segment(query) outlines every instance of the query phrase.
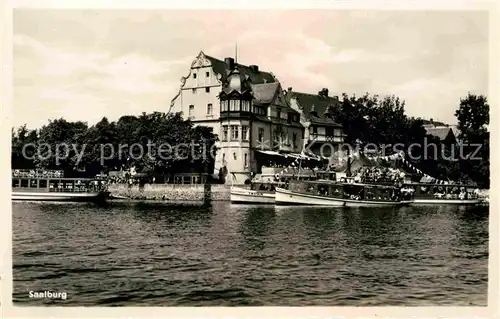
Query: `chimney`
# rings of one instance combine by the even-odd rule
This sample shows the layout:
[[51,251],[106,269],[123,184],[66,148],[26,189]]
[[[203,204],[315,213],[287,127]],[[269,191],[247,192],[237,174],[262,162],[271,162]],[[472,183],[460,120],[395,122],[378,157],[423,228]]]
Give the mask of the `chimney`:
[[234,59],[230,57],[226,57],[225,60],[224,60],[227,65],[229,69],[229,70],[233,70],[235,67],[235,63]]
[[323,88],[322,90],[318,92],[318,95],[324,97],[328,97],[328,90],[327,88]]
[[256,65],[250,65],[249,67],[252,72],[257,73],[259,72],[259,67]]

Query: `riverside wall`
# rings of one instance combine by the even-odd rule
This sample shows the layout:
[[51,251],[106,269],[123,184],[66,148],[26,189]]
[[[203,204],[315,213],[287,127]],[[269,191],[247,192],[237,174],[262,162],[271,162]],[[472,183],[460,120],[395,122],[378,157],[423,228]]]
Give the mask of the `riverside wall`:
[[108,185],[108,191],[110,191],[112,196],[123,197],[140,200],[159,200],[180,202],[185,201],[204,201],[229,201],[231,197],[229,193],[230,189],[228,185],[212,184],[147,184],[142,186],[138,185],[118,184]]

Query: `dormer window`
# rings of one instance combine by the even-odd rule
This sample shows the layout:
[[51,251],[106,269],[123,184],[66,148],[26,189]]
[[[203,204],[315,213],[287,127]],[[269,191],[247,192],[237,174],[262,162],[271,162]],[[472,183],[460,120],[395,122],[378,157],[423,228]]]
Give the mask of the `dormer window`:
[[193,73],[193,78],[196,79],[197,78],[197,74],[195,73]]

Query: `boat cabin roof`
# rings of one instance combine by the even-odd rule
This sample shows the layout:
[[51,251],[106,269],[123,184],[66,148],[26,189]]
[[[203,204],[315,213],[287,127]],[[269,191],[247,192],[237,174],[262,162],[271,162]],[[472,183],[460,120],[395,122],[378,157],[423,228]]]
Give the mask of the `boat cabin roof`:
[[380,185],[372,184],[358,183],[354,183],[338,182],[330,180],[324,180],[304,181],[295,181],[295,180],[292,182],[297,182],[311,184],[327,185],[329,186],[333,185],[344,186],[356,186],[368,188],[378,188],[393,189],[397,188],[396,186]]
[[49,180],[68,181],[94,181],[99,180],[101,179],[89,178],[71,178],[53,177],[13,177],[13,179],[17,180],[21,179],[22,180]]
[[426,183],[406,183],[402,185],[405,186],[418,186],[423,187],[421,186],[434,187],[444,187],[449,188],[458,187],[477,188],[479,187],[477,185],[467,184],[446,184]]

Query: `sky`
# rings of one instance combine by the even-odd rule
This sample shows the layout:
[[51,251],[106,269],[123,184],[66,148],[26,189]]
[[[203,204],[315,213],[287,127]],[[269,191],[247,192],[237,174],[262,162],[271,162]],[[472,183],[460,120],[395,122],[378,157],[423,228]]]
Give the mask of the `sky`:
[[452,124],[456,123],[454,112],[468,92],[488,95],[488,13],[484,11],[419,11],[273,10],[238,11],[222,10],[95,10],[15,9],[14,16],[13,56],[13,126],[26,124],[33,129],[47,124],[49,119],[64,118],[71,121],[85,121],[92,125],[105,116],[114,121],[124,115],[133,115],[154,111],[167,112],[171,101],[179,89],[181,77],[188,74],[191,63],[200,51],[221,59],[234,55],[236,42],[238,49],[238,62],[246,65],[257,64],[261,70],[272,71],[285,89],[292,86],[294,91],[316,93],[323,88],[328,88],[331,95],[362,94],[395,95],[406,101],[406,115],[442,121]]

